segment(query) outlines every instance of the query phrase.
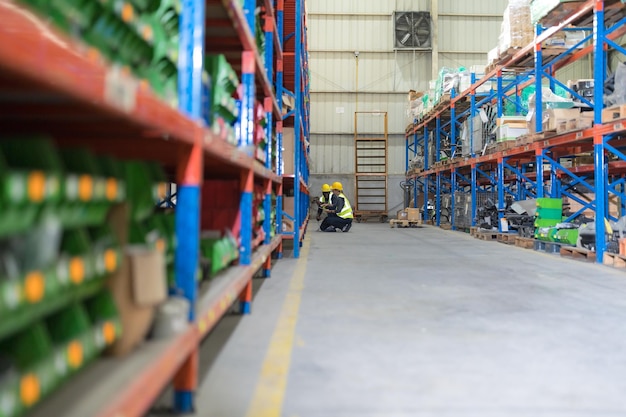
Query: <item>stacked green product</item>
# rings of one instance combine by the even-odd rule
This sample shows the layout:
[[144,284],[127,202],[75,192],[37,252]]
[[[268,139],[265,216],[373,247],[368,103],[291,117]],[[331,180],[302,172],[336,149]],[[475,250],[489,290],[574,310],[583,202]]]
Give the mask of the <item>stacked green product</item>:
[[207,231],[202,234],[200,242],[200,251],[203,263],[208,265],[208,273],[211,277],[216,275],[220,271],[224,269],[239,257],[238,244],[234,237],[228,232],[221,238],[219,232]]
[[564,227],[561,225],[557,225],[556,229],[553,233],[553,237],[554,241],[559,243],[571,245],[576,245],[578,239],[579,231],[577,227]]
[[[103,348],[102,339],[111,344],[120,333],[115,306],[109,306],[103,320],[89,322],[87,330],[78,334],[65,333],[69,322],[85,323],[83,300],[90,297],[108,297],[101,293],[106,276],[117,269],[120,263],[120,248],[114,236],[106,225],[104,219],[111,204],[125,198],[125,186],[115,171],[115,160],[94,158],[89,152],[77,150],[57,151],[49,141],[41,138],[22,138],[0,141],[0,223],[0,315],[3,319],[0,323],[0,417],[20,415],[46,395],[74,369],[79,368]],[[77,355],[68,368],[62,360],[71,358],[70,351]],[[16,216],[14,222],[4,223],[12,216]],[[93,308],[94,315],[100,314],[100,309]],[[20,211],[24,218],[17,216]]]
[[555,241],[556,225],[562,221],[562,199],[558,198],[537,198],[537,208],[535,222],[535,238],[544,241]]
[[[60,156],[48,140],[38,139],[28,140],[1,140],[0,148],[7,164],[0,178],[3,188],[3,196],[9,197],[3,205],[1,218],[12,213],[15,208],[21,208],[28,218],[28,222],[17,222],[2,229],[0,237],[0,316],[12,318],[0,322],[0,338],[59,307],[67,303],[69,297],[92,292],[102,285],[100,278],[117,269],[120,255],[119,248],[112,234],[103,224],[105,215],[111,203],[124,197],[123,186],[116,178],[93,176],[68,168],[63,168]],[[93,240],[89,237],[87,229],[77,227],[90,226],[95,227]],[[91,160],[89,153],[79,153],[87,161]],[[102,199],[94,199],[95,195],[102,195]]]
[[92,297],[80,302],[73,302],[61,310],[21,330],[9,338],[0,341],[0,417],[15,417],[20,416],[49,394],[69,377],[90,362],[121,335],[121,325],[116,307],[109,290],[102,290]]
[[237,145],[237,137],[234,126],[238,120],[240,112],[237,101],[233,96],[237,89],[240,83],[236,73],[226,59],[225,56],[221,55],[207,55],[205,59],[205,68],[211,81],[210,99],[212,114],[210,115],[211,127],[215,133],[233,145]]
[[173,106],[177,105],[177,72],[179,17],[181,6],[180,0],[22,0],[38,11],[41,15],[49,17],[58,27],[96,48],[103,56],[114,63],[129,67],[137,77],[147,80],[157,94]]
[[263,66],[265,63],[265,33],[263,29],[262,22],[262,18],[260,14],[260,9],[257,9],[255,23],[256,27],[255,32],[255,37],[257,49],[259,53]]
[[267,156],[266,151],[269,141],[267,137],[266,131],[267,123],[267,116],[265,112],[264,108],[260,103],[256,107],[256,111],[255,118],[256,122],[255,133],[255,142],[256,148],[255,155],[256,159],[265,164],[267,160]]

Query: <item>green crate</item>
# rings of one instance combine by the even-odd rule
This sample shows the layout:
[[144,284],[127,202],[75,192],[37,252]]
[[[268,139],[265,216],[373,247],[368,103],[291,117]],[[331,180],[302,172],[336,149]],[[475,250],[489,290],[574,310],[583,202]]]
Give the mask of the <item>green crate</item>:
[[562,216],[562,209],[558,208],[538,208],[536,212],[536,217],[540,219],[554,219],[561,220]]
[[109,226],[105,224],[88,230],[91,243],[91,251],[94,262],[95,274],[95,278],[103,278],[116,271],[121,264],[122,256],[121,248],[117,239]]
[[144,162],[135,161],[125,162],[125,180],[127,189],[128,201],[130,208],[130,219],[136,221],[143,221],[151,215],[154,209],[155,204],[153,187],[154,183],[150,166]]
[[[0,141],[0,204],[3,212],[0,218],[0,238],[26,231],[36,222],[42,207],[59,201],[61,194],[60,188],[62,172],[62,167],[55,150],[48,140],[34,137],[17,139],[9,139]],[[37,153],[31,150],[37,148]]]
[[17,416],[33,406],[54,389],[58,385],[59,377],[53,358],[53,352],[50,337],[42,323],[38,323],[0,343],[0,355],[10,360],[13,365],[14,369],[10,376],[0,385],[0,393],[5,396],[3,404],[9,402],[13,405],[12,412],[5,413],[6,416]]
[[63,255],[61,258],[67,261],[66,265],[69,282],[68,284],[79,285],[96,277],[95,270],[95,261],[91,244],[88,233],[85,229],[79,228],[65,231],[62,241],[61,251]]
[[175,217],[174,213],[163,213],[156,213],[148,218],[145,224],[146,230],[157,230],[159,234],[159,238],[163,241],[157,241],[156,245],[157,249],[164,251],[166,258],[166,263],[170,263],[174,261],[175,238]]
[[110,202],[120,202],[125,200],[126,196],[126,186],[124,178],[124,166],[122,162],[114,158],[103,156],[98,156],[97,160],[102,174],[105,178],[105,199]]
[[61,361],[65,360],[66,366],[66,376],[78,370],[96,356],[98,352],[91,330],[91,324],[88,316],[83,306],[77,303],[73,303],[67,308],[51,316],[46,319],[47,328],[49,332],[51,340],[55,348],[57,359]]
[[536,201],[537,209],[558,209],[562,210],[562,199],[558,198],[538,198]]
[[91,324],[95,345],[98,350],[102,350],[116,341],[122,335],[122,328],[120,320],[119,313],[114,300],[109,290],[105,289],[92,298],[85,301],[84,305]]

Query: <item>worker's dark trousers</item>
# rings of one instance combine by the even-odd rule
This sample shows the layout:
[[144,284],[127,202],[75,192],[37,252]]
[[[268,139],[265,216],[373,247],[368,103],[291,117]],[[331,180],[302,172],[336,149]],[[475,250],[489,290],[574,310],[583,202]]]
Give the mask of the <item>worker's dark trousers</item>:
[[329,214],[323,221],[320,227],[320,229],[324,231],[330,226],[332,226],[338,229],[342,229],[346,224],[352,223],[352,219],[345,219],[341,218],[334,214]]

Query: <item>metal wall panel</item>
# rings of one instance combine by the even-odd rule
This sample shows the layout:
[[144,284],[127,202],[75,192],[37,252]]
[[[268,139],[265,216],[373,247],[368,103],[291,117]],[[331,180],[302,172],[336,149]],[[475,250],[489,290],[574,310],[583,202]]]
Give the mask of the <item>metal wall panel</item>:
[[485,52],[482,58],[486,64],[487,59],[486,52],[497,46],[502,17],[478,17],[456,16],[444,16],[439,16],[438,34],[439,48],[440,52],[444,53],[453,51],[458,52],[462,51],[473,52]]
[[[349,93],[311,93],[311,133],[333,133],[354,134],[354,113],[357,107],[356,95]],[[388,130],[391,134],[404,132],[408,122],[406,114],[407,106],[406,93],[388,94],[365,94],[361,93],[358,97],[358,111],[379,111],[388,113]],[[364,127],[364,134],[372,130]]]
[[448,0],[439,0],[439,13],[446,13],[471,14],[502,14],[509,1],[507,0],[492,0],[470,1]]
[[[311,173],[318,174],[355,174],[354,157],[354,136],[349,134],[343,135],[329,135],[311,134]],[[390,135],[388,138],[388,174],[403,174],[405,171],[405,140],[403,135]]]
[[395,10],[402,11],[421,11],[430,9],[430,0],[338,0],[316,0],[307,2],[307,10],[308,14],[325,13],[368,14],[381,13],[390,13]]

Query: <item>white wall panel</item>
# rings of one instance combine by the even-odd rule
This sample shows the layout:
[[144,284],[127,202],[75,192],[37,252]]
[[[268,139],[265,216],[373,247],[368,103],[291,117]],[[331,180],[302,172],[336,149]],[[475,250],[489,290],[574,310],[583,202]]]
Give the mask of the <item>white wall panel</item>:
[[446,13],[471,14],[502,14],[508,2],[507,0],[486,0],[474,1],[452,0],[439,0],[439,13]]
[[[357,106],[356,95],[349,93],[338,94],[328,93],[311,93],[311,134],[320,133],[335,133],[354,134],[354,113]],[[403,133],[408,122],[406,115],[407,101],[405,92],[396,94],[359,94],[358,101],[358,111],[379,111],[388,113],[388,133]],[[368,133],[365,127],[363,133]]]
[[[354,174],[355,170],[354,161],[354,139],[353,135],[327,135],[311,134],[311,172],[318,174]],[[401,174],[405,172],[405,140],[403,135],[390,135],[388,138],[388,174]]]

